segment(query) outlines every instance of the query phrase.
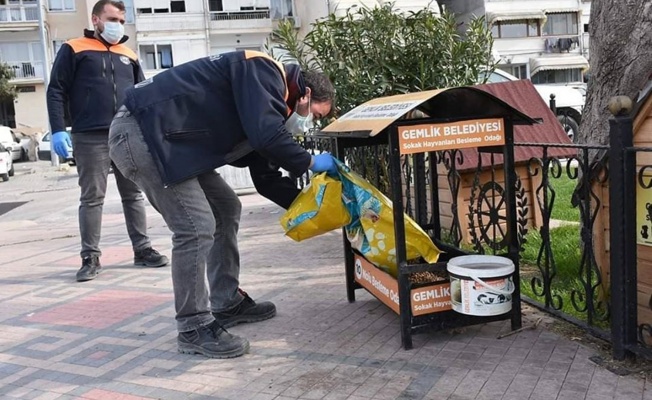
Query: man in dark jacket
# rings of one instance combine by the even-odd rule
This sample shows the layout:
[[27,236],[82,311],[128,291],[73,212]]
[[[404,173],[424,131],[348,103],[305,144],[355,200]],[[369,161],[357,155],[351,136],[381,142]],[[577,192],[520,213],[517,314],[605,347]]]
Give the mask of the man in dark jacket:
[[[124,36],[125,6],[121,1],[99,0],[92,9],[92,20],[95,31],[85,30],[83,37],[66,42],[59,51],[54,63],[47,92],[47,101],[50,123],[53,134],[51,142],[56,153],[63,158],[69,158],[68,147],[73,147],[81,191],[79,214],[82,265],[76,276],[77,281],[87,281],[95,278],[102,269],[99,259],[101,252],[99,247],[103,206],[111,163],[108,146],[108,129],[118,107],[123,101],[125,89],[144,79],[137,57],[124,43],[129,37]],[[136,185],[114,169],[114,173],[121,198],[128,232],[133,247],[135,264],[153,267],[168,265],[168,259],[152,248],[150,240],[146,233],[146,213],[142,194]],[[66,129],[64,116],[66,107],[69,107],[72,123],[72,141]]]
[[239,258],[236,239],[242,206],[236,194],[214,170],[219,167],[256,154],[297,175],[308,171],[337,171],[333,159],[329,154],[312,156],[294,141],[285,125],[298,103],[308,103],[303,115],[292,118],[304,126],[313,118],[321,118],[330,113],[334,95],[333,86],[323,74],[301,72],[297,66],[284,66],[260,52],[239,51],[195,60],[167,70],[127,90],[125,104],[115,117],[109,133],[110,155],[118,169],[127,177],[138,183],[173,232],[172,275],[174,289],[179,351],[187,353],[197,353],[216,358],[237,357],[249,349],[248,340],[227,333],[223,328],[239,323],[260,321],[274,316],[277,308],[270,302],[256,302],[239,288]]

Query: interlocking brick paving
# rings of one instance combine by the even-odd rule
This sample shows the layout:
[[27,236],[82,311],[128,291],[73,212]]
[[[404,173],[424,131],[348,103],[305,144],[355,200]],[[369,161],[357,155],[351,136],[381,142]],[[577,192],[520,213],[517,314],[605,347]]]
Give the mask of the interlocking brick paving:
[[[101,263],[104,267],[124,264],[129,265],[133,265],[133,249],[129,246],[102,246],[102,255],[100,258]],[[55,266],[65,266],[75,271],[81,266],[81,259],[79,255],[74,255],[74,256],[61,259],[56,261]],[[103,244],[107,240],[103,238]]]
[[[78,193],[74,179],[50,181],[52,173],[41,178],[36,174],[17,175],[11,182],[29,203],[18,209],[30,211],[25,214],[10,212],[0,218],[0,399],[54,399],[275,400],[294,399],[349,400],[437,399],[518,400],[532,399],[652,400],[647,382],[636,375],[618,376],[589,361],[595,350],[546,330],[545,322],[536,329],[497,340],[497,336],[510,330],[509,321],[495,322],[454,331],[425,333],[413,336],[414,350],[402,350],[397,316],[365,291],[356,291],[356,302],[349,303],[346,297],[341,236],[334,232],[298,244],[284,237],[279,226],[280,209],[256,195],[242,196],[243,214],[240,232],[241,285],[255,299],[271,300],[277,305],[278,315],[269,321],[235,326],[228,331],[250,339],[250,353],[237,359],[219,360],[178,353],[170,268],[150,269],[131,266],[133,254],[120,211],[120,200],[113,180],[109,180],[102,236],[104,273],[92,282],[75,283],[74,275],[79,266],[77,221]],[[160,216],[148,212],[149,232],[158,249],[170,256],[170,232]],[[55,194],[28,189],[64,184]],[[526,315],[523,323],[534,322]]]
[[95,400],[143,400],[152,399],[149,397],[144,397],[126,394],[112,391],[98,389],[94,389],[85,393],[80,397],[84,399]]
[[124,290],[103,290],[97,293],[93,293],[80,299],[46,310],[24,318],[25,322],[39,323],[74,326],[97,329],[104,329],[171,300],[170,295],[155,294]]

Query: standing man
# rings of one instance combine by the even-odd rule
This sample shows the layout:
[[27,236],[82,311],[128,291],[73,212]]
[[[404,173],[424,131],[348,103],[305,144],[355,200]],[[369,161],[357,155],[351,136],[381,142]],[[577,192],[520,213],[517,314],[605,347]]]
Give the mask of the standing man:
[[[76,276],[77,281],[86,281],[94,279],[102,269],[99,258],[101,254],[99,246],[101,230],[102,212],[111,161],[109,157],[108,132],[113,116],[122,102],[127,88],[144,79],[137,57],[124,43],[129,39],[124,35],[125,7],[121,1],[101,0],[94,5],[91,16],[95,31],[84,30],[84,36],[67,42],[60,49],[55,60],[47,93],[47,103],[52,134],[52,144],[56,153],[63,158],[69,158],[68,150],[72,145],[79,178],[78,183],[81,189],[79,219],[82,265]],[[133,247],[135,264],[150,267],[160,267],[168,264],[168,259],[152,248],[150,240],[146,233],[146,213],[143,196],[138,187],[114,168],[114,173],[121,199],[128,232]],[[72,140],[66,129],[64,117],[65,107],[69,107],[72,124]]]
[[172,274],[175,302],[179,352],[198,353],[215,358],[238,357],[250,348],[247,340],[228,333],[223,328],[239,323],[260,321],[274,316],[277,308],[270,302],[257,303],[239,288],[239,254],[237,250],[237,234],[242,204],[235,193],[215,171],[218,167],[242,158],[252,151],[293,173],[336,171],[334,160],[329,154],[312,156],[294,141],[285,125],[300,99],[308,103],[306,119],[321,118],[330,113],[334,97],[334,87],[322,73],[303,73],[296,67],[284,66],[260,52],[240,51],[194,60],[163,72],[127,90],[125,105],[115,116],[109,135],[110,156],[119,170],[143,189],[154,206],[162,215],[173,233]]

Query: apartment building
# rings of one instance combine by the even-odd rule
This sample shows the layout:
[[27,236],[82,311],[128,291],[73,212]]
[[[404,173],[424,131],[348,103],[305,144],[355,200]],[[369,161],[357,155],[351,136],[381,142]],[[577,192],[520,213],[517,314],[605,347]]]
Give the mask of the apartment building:
[[589,52],[588,28],[590,13],[590,0],[444,0],[445,7],[457,14],[460,22],[467,22],[474,16],[484,15],[494,37],[494,53],[499,68],[520,78],[529,78],[534,83],[547,83],[562,84],[582,82],[589,65],[588,58]]
[[291,17],[297,27],[300,28],[300,19],[296,17],[293,0],[138,0],[135,11],[138,51],[146,75],[150,76],[164,69],[204,56],[242,49],[262,50],[265,43],[274,26],[275,21]]
[[[10,82],[16,85],[18,94],[16,100],[0,103],[0,124],[14,127],[19,126],[27,126],[45,130],[48,126],[45,92],[45,80],[57,51],[65,41],[82,35],[84,28],[92,28],[90,14],[95,1],[91,0],[0,0],[0,62],[6,63],[13,69],[15,78]],[[135,29],[133,8],[130,1],[126,1],[128,8],[126,34],[135,37]],[[42,14],[44,30],[43,35],[39,27],[39,3]],[[127,43],[135,50],[135,40]]]
[[0,103],[0,124],[15,126],[17,120],[29,124],[40,123],[39,113],[32,114],[29,105],[44,102],[44,88],[43,84],[44,70],[44,53],[40,44],[39,24],[38,16],[39,10],[36,0],[0,0],[0,60],[6,63],[13,71],[15,78],[13,82],[17,85],[18,97],[14,102],[8,101]]
[[[330,12],[341,13],[352,7],[378,4],[375,0],[124,0],[127,10],[126,34],[132,38],[127,43],[139,56],[147,77],[165,69],[203,56],[241,49],[262,49],[278,20],[290,19],[302,35],[308,33],[311,22],[324,17]],[[581,82],[588,67],[589,49],[588,33],[590,0],[443,0],[445,6],[457,14],[462,23],[476,15],[485,15],[495,38],[494,52],[500,68],[518,77],[531,79],[535,83],[558,83]],[[94,0],[41,0],[45,31],[46,48],[44,52],[39,27],[39,0],[0,0],[0,61],[8,63],[14,71],[19,96],[12,102],[0,103],[0,124],[47,128],[47,115],[45,103],[45,74],[62,42],[80,35],[84,27],[91,27],[90,15]],[[437,10],[437,5],[429,0],[396,0],[395,7],[401,11],[416,10],[428,6]]]
[[[203,56],[241,49],[262,49],[277,20],[291,18],[297,28],[301,26],[293,0],[124,0],[127,10],[127,20],[125,32],[131,38],[127,43],[139,56],[146,76],[151,76],[165,69]],[[60,46],[67,40],[80,36],[84,28],[92,28],[90,13],[96,0],[44,0],[40,2],[45,27],[43,38],[39,26],[39,0],[0,0],[0,61],[8,64],[14,69],[15,77],[12,81],[17,87],[19,96],[12,102],[0,103],[0,124],[12,126],[23,125],[46,129],[48,125],[45,98],[45,68],[49,69]],[[46,44],[45,52],[42,45],[43,40]]]

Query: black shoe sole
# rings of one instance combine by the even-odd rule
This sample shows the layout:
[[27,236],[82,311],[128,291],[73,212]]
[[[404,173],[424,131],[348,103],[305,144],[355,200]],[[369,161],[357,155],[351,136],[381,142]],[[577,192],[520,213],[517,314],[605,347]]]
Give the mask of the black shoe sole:
[[163,262],[155,263],[147,263],[146,261],[138,260],[134,259],[134,265],[138,266],[142,266],[152,268],[157,268],[165,266],[169,264],[169,260],[167,260]]
[[178,343],[178,351],[183,354],[200,354],[210,358],[220,359],[224,359],[235,358],[241,356],[245,354],[249,351],[250,346],[248,341],[245,341],[245,344],[243,348],[237,349],[227,352],[223,352],[217,353],[208,351],[200,346],[189,344],[182,344]]
[[273,318],[276,314],[276,308],[269,313],[255,316],[249,316],[247,315],[235,317],[232,319],[222,322],[214,313],[215,320],[224,328],[228,328],[244,323],[249,323],[258,322]]
[[84,282],[88,281],[93,280],[100,274],[100,271],[98,271],[95,275],[91,276],[85,276],[81,277],[77,276],[76,279],[77,282]]

